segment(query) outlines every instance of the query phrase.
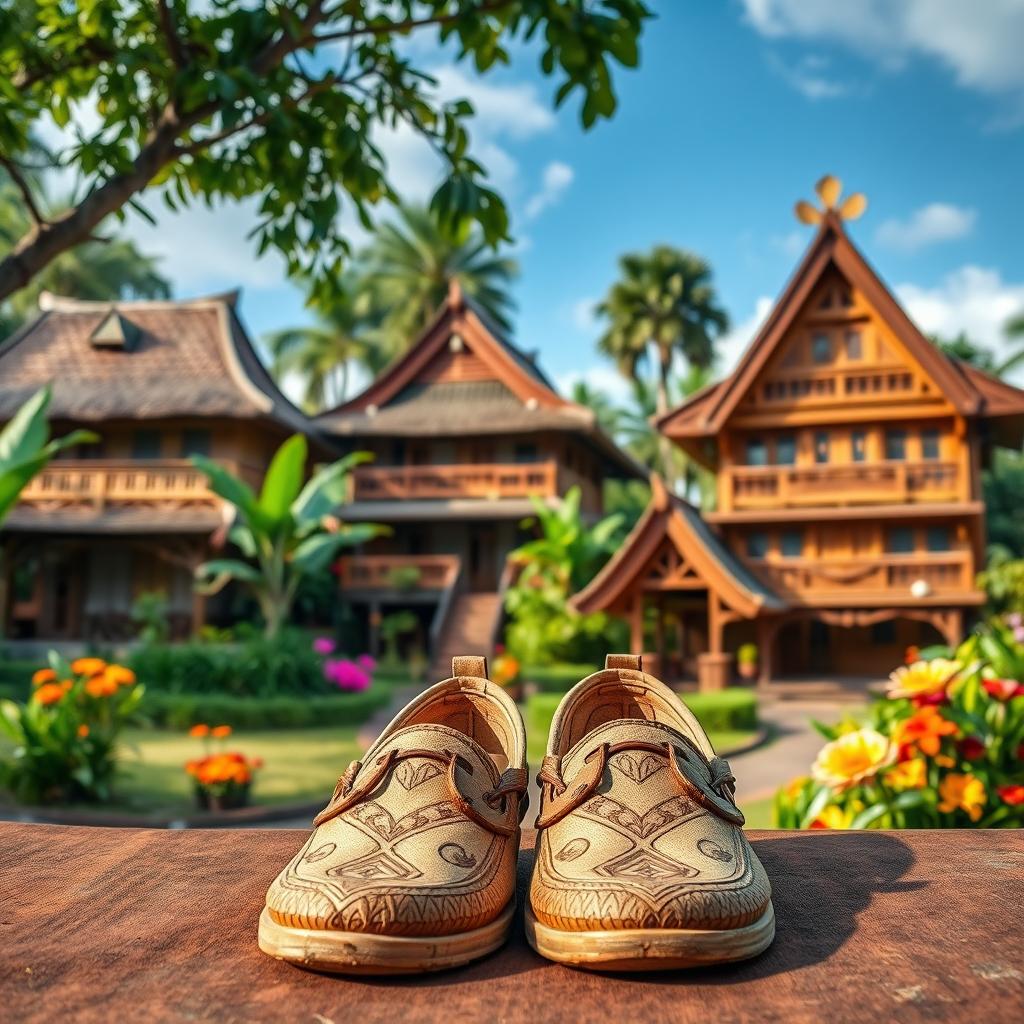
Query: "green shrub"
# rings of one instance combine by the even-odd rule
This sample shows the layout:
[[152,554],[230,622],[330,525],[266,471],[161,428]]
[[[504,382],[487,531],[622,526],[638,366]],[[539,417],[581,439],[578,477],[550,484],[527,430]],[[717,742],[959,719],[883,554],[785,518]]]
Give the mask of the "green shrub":
[[541,666],[528,666],[523,668],[520,674],[523,680],[535,683],[542,693],[564,693],[587,676],[597,671],[600,666],[589,664],[556,663],[551,665]]
[[361,725],[390,700],[390,690],[385,686],[375,685],[363,693],[336,694],[317,696],[232,697],[220,694],[148,692],[142,708],[143,714],[153,725],[182,732],[197,723],[227,724],[238,730],[279,729],[356,725]]

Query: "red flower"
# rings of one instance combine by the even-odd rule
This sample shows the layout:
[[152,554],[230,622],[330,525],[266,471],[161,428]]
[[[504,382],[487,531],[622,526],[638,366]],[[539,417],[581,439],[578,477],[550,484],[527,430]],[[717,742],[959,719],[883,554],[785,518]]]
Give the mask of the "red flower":
[[1016,751],[1016,759],[1020,761],[1024,761],[1024,741],[1018,747]]
[[987,679],[982,681],[984,689],[992,698],[1002,701],[1007,701],[1017,696],[1024,695],[1024,687],[1017,680],[1009,679]]
[[925,694],[912,698],[912,702],[915,707],[937,706],[946,702],[947,696],[943,690],[932,694]]
[[920,652],[918,646],[910,646],[906,648],[904,656],[904,664],[909,666],[920,660]]
[[1024,803],[1024,785],[1020,784],[1009,784],[997,787],[996,791],[1002,800],[1007,804],[1014,806],[1018,806]]
[[968,736],[961,740],[958,745],[960,752],[963,758],[969,761],[975,761],[984,756],[986,748],[984,743],[978,736]]

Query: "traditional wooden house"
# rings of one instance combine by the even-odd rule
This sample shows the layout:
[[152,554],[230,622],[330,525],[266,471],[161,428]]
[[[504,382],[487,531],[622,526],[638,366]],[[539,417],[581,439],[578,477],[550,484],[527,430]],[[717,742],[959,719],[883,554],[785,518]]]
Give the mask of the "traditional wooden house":
[[703,686],[721,686],[731,677],[733,655],[741,643],[757,643],[762,682],[776,675],[878,675],[899,663],[907,646],[956,641],[984,598],[974,582],[983,558],[985,537],[980,474],[993,444],[1020,448],[1024,434],[1024,392],[944,353],[921,334],[848,237],[842,219],[863,204],[852,200],[837,209],[839,183],[827,178],[819,186],[824,212],[800,204],[804,218],[820,221],[819,230],[786,289],[732,374],[661,418],[657,427],[693,459],[717,473],[717,507],[702,517],[656,482],[651,506],[616,556],[574,602],[581,611],[610,610],[630,617],[634,650],[652,650],[669,675],[697,674]]
[[354,471],[351,501],[342,512],[347,520],[385,523],[394,531],[359,553],[341,560],[342,594],[365,620],[376,648],[381,617],[402,608],[418,613],[423,641],[441,667],[459,650],[489,651],[500,627],[502,594],[508,580],[507,555],[522,541],[521,522],[532,513],[531,496],[552,501],[578,485],[584,514],[595,519],[602,511],[602,482],[609,477],[636,477],[643,471],[600,430],[592,411],[561,398],[530,355],[517,348],[454,283],[444,304],[416,342],[357,397],[317,417],[317,427],[347,449],[372,451],[375,461]]
[[48,640],[120,640],[138,632],[131,618],[132,603],[143,592],[165,593],[175,634],[185,635],[218,611],[192,590],[192,570],[209,555],[211,537],[225,520],[225,509],[188,458],[198,453],[215,457],[258,484],[271,454],[286,436],[299,431],[313,435],[313,452],[328,453],[305,418],[280,393],[256,355],[235,311],[235,294],[188,301],[91,302],[44,296],[40,315],[0,346],[0,420],[7,420],[36,389],[52,383],[51,422],[57,435],[82,426],[99,434],[99,441],[63,454],[29,484],[6,523],[2,535],[8,599],[1,614],[5,637]]

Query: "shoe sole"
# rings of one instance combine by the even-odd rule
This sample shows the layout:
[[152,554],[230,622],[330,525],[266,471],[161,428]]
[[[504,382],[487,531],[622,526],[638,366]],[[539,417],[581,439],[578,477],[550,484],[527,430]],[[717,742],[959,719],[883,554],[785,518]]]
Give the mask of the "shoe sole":
[[495,920],[475,930],[443,936],[391,936],[368,933],[296,928],[274,922],[266,906],[262,911],[259,924],[259,948],[271,957],[317,971],[351,974],[401,974],[443,970],[465,964],[485,956],[501,947],[507,940],[515,910],[514,900]]
[[757,921],[741,928],[725,930],[667,929],[633,929],[571,932],[550,927],[538,921],[528,905],[525,914],[526,936],[533,949],[542,956],[559,963],[594,970],[623,971],[648,971],[698,967],[744,960],[760,954],[772,943],[775,932],[775,918],[771,902]]

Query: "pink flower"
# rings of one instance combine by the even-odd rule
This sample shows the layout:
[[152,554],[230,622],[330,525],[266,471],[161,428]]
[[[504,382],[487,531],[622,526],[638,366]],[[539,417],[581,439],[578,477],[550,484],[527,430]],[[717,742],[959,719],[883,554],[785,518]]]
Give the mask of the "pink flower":
[[370,686],[371,681],[369,675],[355,663],[346,659],[331,659],[325,661],[323,670],[326,679],[335,684],[338,688],[347,692],[363,692]]
[[375,669],[377,665],[376,661],[370,654],[362,654],[356,660],[356,664],[368,673],[372,673]]
[[312,647],[315,653],[326,656],[333,653],[336,647],[335,641],[329,637],[316,637],[313,642]]

